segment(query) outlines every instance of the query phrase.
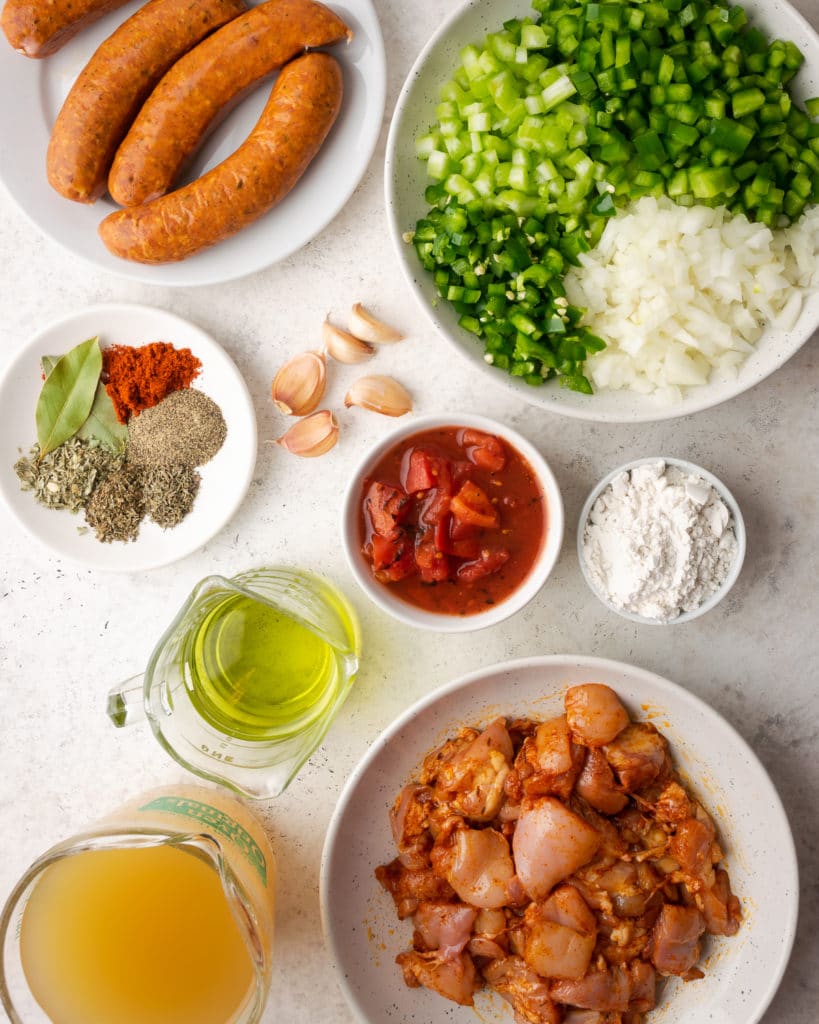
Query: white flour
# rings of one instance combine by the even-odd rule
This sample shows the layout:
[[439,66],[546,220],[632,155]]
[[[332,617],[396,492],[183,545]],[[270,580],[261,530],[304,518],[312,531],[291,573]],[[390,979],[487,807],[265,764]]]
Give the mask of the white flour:
[[613,605],[640,616],[665,621],[700,606],[724,582],[736,555],[737,543],[729,510],[711,486],[701,478],[657,461],[618,475],[595,502],[583,535],[583,557],[593,582]]

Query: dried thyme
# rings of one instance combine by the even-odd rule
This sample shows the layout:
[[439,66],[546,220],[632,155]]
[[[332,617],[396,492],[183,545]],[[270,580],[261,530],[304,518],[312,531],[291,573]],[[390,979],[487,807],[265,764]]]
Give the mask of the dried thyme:
[[40,504],[55,510],[64,509],[76,512],[86,505],[95,487],[122,464],[122,456],[113,454],[96,440],[87,440],[74,437],[41,458],[39,445],[35,444],[28,455],[18,459],[14,466],[14,470],[20,481],[22,491],[32,491],[35,498]]
[[202,479],[197,471],[189,467],[181,465],[142,466],[140,473],[142,482],[142,491],[147,513],[151,520],[164,529],[172,528],[178,525],[192,509]]
[[136,540],[139,530],[139,526],[145,514],[145,503],[143,498],[140,474],[127,464],[109,476],[93,491],[85,510],[86,520],[98,539],[103,542]]
[[226,436],[227,430],[223,415],[218,405],[202,391],[191,389],[174,392],[157,405],[145,410],[129,422],[128,458],[135,463],[150,465],[179,464],[194,468],[208,462],[221,448]]

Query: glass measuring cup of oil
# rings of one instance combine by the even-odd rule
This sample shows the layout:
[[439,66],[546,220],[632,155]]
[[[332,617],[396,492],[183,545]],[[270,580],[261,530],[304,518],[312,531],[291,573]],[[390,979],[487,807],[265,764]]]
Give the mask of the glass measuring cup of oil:
[[178,762],[196,774],[228,786],[249,797],[262,799],[280,795],[319,744],[349,690],[358,668],[360,641],[356,614],[341,593],[321,578],[305,571],[283,568],[264,568],[228,578],[209,576],[198,584],[154,650],[144,675],[129,680],[109,693],[107,712],[114,725],[122,726],[146,716],[158,741]]

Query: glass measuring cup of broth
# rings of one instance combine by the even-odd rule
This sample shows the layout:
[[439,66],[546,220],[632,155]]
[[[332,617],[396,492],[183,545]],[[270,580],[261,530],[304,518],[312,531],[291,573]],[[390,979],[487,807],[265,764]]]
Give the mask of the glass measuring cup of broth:
[[177,786],[155,790],[132,801],[89,830],[51,848],[32,865],[15,888],[0,916],[0,1000],[13,1024],[92,1024],[255,1024],[261,1017],[270,983],[275,879],[274,853],[258,821],[234,797],[202,786]]
[[178,762],[196,774],[228,786],[252,799],[279,796],[319,744],[350,688],[358,667],[360,643],[356,614],[341,593],[319,576],[299,570],[267,567],[228,578],[209,576],[198,584],[154,650],[145,673],[113,689],[109,695],[107,711],[112,722],[119,727],[146,716],[159,742]]

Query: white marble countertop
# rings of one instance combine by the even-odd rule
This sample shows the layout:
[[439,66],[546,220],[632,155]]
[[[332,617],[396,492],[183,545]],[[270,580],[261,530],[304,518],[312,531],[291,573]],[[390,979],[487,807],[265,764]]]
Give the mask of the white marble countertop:
[[[398,376],[416,396],[416,412],[478,411],[512,424],[541,449],[556,473],[566,504],[567,536],[556,570],[537,598],[511,621],[473,636],[423,634],[401,626],[366,602],[345,567],[337,530],[339,499],[351,465],[390,425],[375,415],[342,408],[340,445],[322,460],[301,461],[263,442],[249,495],[233,521],[202,550],[174,565],[142,575],[99,574],[63,563],[25,535],[2,507],[0,511],[0,900],[36,855],[140,790],[185,777],[142,727],[114,731],[103,712],[109,685],[143,668],[153,643],[197,579],[213,571],[228,575],[260,564],[289,563],[320,570],[348,591],[362,619],[364,655],[360,676],[325,743],[283,797],[261,808],[277,850],[280,875],[275,978],[265,1022],[349,1024],[353,1019],[330,973],[319,922],[318,871],[324,833],[341,786],[376,734],[408,704],[436,686],[480,665],[543,652],[596,654],[635,663],[683,684],[721,712],[751,744],[772,776],[792,822],[802,877],[800,924],[793,957],[765,1023],[815,1024],[819,1011],[819,759],[819,654],[816,603],[819,462],[816,336],[777,374],[728,404],[686,419],[636,427],[586,424],[522,406],[469,367],[430,329],[408,294],[389,243],[382,196],[384,147],[389,116],[411,60],[452,5],[438,0],[399,5],[376,0],[386,42],[389,79],[384,129],[368,173],[340,216],[309,246],[282,264],[226,286],[180,290],[143,286],[88,268],[38,233],[4,194],[0,195],[0,369],[40,326],[88,303],[132,300],[170,309],[209,330],[235,359],[253,394],[262,440],[280,435],[283,422],[268,399],[271,376],[289,354],[315,345],[327,309],[341,317],[354,300],[363,300],[406,329],[410,339],[379,356],[378,370]],[[592,485],[610,468],[628,459],[655,453],[687,457],[721,476],[740,502],[748,529],[747,561],[730,600],[692,624],[670,629],[639,627],[608,612],[585,588],[577,563],[572,537],[581,504]],[[328,402],[339,408],[349,374],[331,377]],[[796,0],[796,6],[819,28],[818,0]]]

